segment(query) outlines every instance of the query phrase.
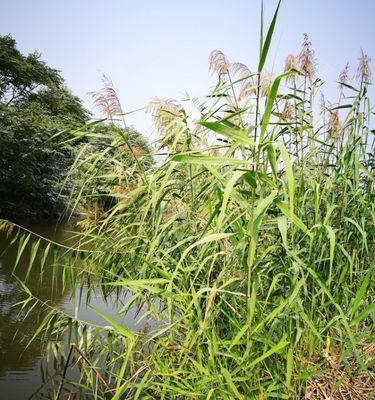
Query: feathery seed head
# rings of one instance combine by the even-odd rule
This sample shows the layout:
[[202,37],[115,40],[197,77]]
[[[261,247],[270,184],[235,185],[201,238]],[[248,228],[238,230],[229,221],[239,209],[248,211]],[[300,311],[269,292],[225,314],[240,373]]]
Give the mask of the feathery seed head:
[[183,116],[184,112],[182,107],[176,100],[172,99],[165,99],[155,98],[147,104],[146,108],[146,112],[152,113],[153,122],[159,131],[163,131],[168,130],[173,122],[179,117]]
[[251,75],[251,73],[249,69],[245,64],[238,62],[237,62],[230,63],[229,68],[229,69],[233,74],[237,74],[241,77],[245,77]]
[[241,100],[251,95],[256,93],[256,87],[250,70],[245,64],[237,62],[233,62],[235,63],[231,63],[229,69],[234,75],[238,75],[240,80],[239,99]]
[[365,83],[371,83],[371,74],[370,65],[371,59],[361,48],[361,55],[359,59],[358,69],[357,70],[357,78]]
[[267,96],[271,88],[273,80],[273,76],[270,72],[266,71],[264,71],[261,73],[260,82],[260,95],[265,97],[266,96]]
[[[286,72],[292,69],[297,69],[297,57],[292,54],[290,54],[286,57],[284,67],[284,72]],[[291,83],[296,82],[296,78],[295,74],[291,74],[286,77],[286,81],[287,83]]]
[[349,70],[349,62],[347,62],[343,70],[340,72],[338,80],[338,87],[341,92],[343,91],[343,86],[348,82]]
[[293,54],[289,54],[285,59],[284,72],[286,72],[291,69],[296,69],[297,67],[297,62],[296,58]]
[[241,100],[252,95],[256,94],[256,89],[257,87],[253,79],[251,78],[242,81],[240,88],[239,95],[239,100]]
[[113,84],[109,77],[103,74],[102,79],[102,88],[98,91],[89,92],[89,94],[93,100],[94,104],[101,112],[103,116],[111,120],[112,120],[114,116],[123,114],[122,108],[118,97]]
[[227,73],[229,69],[230,65],[230,64],[227,58],[224,54],[224,53],[219,50],[214,50],[210,53],[209,58],[209,72],[215,72],[220,76],[221,76]]
[[338,110],[333,110],[335,111],[330,111],[330,113],[328,123],[328,130],[330,137],[334,137],[337,138],[341,127],[341,122],[340,122]]
[[311,83],[316,73],[316,66],[315,53],[313,49],[312,50],[312,45],[307,34],[305,32],[301,51],[297,58],[298,69],[302,72]]
[[289,100],[286,100],[284,106],[283,110],[281,114],[281,118],[285,121],[290,122],[293,118],[293,108]]

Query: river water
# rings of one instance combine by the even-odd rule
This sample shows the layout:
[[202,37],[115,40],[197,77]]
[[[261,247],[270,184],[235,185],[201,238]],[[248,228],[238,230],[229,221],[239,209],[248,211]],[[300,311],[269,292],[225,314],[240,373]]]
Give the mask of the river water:
[[[24,255],[20,260],[14,273],[13,272],[18,246],[17,242],[10,246],[12,236],[8,237],[4,232],[0,232],[0,400],[19,400],[49,398],[40,394],[45,384],[41,375],[41,368],[43,361],[43,343],[39,340],[35,340],[27,347],[37,328],[34,311],[25,319],[19,314],[20,308],[14,305],[27,297],[17,279],[24,280],[28,270],[30,249],[26,249]],[[31,292],[43,300],[52,300],[54,304],[68,312],[76,314],[82,320],[101,325],[109,325],[94,312],[93,308],[102,311],[123,324],[126,328],[136,331],[142,328],[137,324],[136,311],[129,313],[120,319],[115,313],[117,308],[114,303],[106,301],[98,294],[91,296],[89,305],[85,304],[77,304],[77,296],[72,296],[72,292],[68,291],[63,292],[59,287],[53,289],[52,280],[52,267],[46,267],[41,281],[39,272],[32,269],[27,281],[27,285]],[[62,244],[69,236],[66,228],[49,223],[42,225],[28,225],[29,229]],[[127,302],[125,296],[122,303]]]

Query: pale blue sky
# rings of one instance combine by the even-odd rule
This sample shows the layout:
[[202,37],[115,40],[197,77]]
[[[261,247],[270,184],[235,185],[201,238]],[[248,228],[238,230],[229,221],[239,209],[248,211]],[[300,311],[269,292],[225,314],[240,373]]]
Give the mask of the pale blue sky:
[[[214,79],[208,75],[208,55],[212,49],[221,49],[231,61],[242,61],[252,69],[257,65],[259,20],[259,0],[193,0],[187,1],[153,0],[0,0],[0,34],[12,33],[22,52],[40,51],[45,61],[62,72],[68,86],[83,99],[87,108],[92,109],[92,104],[86,92],[100,88],[101,71],[112,77],[125,111],[144,106],[153,96],[182,99],[186,91],[192,96],[205,95]],[[320,74],[329,83],[327,88],[331,101],[335,101],[334,90],[336,77],[348,60],[351,64],[353,76],[361,46],[375,62],[375,0],[283,0],[267,68],[276,72],[281,71],[286,54],[298,52],[304,31],[309,34],[317,56]],[[142,112],[131,118],[130,122],[147,136],[152,136],[151,119]],[[276,0],[264,0],[267,24],[276,6]]]

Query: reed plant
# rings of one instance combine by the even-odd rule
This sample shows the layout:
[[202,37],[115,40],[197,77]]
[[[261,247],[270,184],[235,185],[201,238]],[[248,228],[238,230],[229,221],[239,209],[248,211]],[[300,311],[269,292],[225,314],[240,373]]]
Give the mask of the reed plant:
[[[371,128],[372,107],[367,93],[371,78],[368,55],[362,53],[355,83],[350,81],[348,67],[340,74],[338,100],[334,104],[321,99],[325,84],[317,75],[317,65],[310,39],[305,35],[301,52],[286,58],[285,71],[273,78],[264,70],[278,13],[278,6],[266,33],[261,23],[259,62],[256,72],[241,63],[233,63],[219,50],[211,52],[209,70],[218,77],[218,83],[205,99],[187,99],[197,111],[198,119],[189,116],[181,101],[155,99],[147,107],[159,132],[154,166],[145,169],[142,162],[143,154],[129,142],[122,129],[93,135],[88,127],[72,132],[72,138],[85,136],[108,144],[99,151],[88,154],[83,148],[71,170],[80,178],[72,195],[73,207],[101,201],[100,196],[108,196],[112,201],[106,210],[98,206],[83,218],[75,247],[60,249],[58,266],[63,270],[64,282],[85,283],[90,289],[99,288],[105,295],[131,293],[130,300],[120,309],[116,320],[98,311],[107,326],[97,327],[66,314],[46,303],[41,305],[49,310],[37,332],[66,333],[69,341],[92,363],[80,363],[81,379],[75,386],[83,388],[88,398],[107,399],[268,399],[373,398],[373,357],[374,289],[372,282],[374,271],[374,132]],[[126,116],[111,90],[105,111],[111,122],[120,125],[125,123]],[[150,328],[131,332],[120,320],[134,306],[140,309],[139,317]],[[25,305],[40,303],[29,290]],[[134,159],[131,165],[124,162],[124,153]],[[106,189],[98,196],[97,185]]]

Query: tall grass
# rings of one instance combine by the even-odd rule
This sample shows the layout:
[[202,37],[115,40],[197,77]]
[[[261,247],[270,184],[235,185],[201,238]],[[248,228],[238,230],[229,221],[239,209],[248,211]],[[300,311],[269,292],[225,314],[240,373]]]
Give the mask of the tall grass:
[[[145,332],[131,332],[124,326],[101,313],[108,326],[99,328],[52,309],[40,328],[58,332],[67,329],[71,343],[75,343],[95,367],[81,363],[81,385],[91,397],[121,399],[215,399],[324,398],[314,380],[327,369],[337,367],[339,371],[327,385],[332,394],[355,387],[355,377],[367,374],[357,398],[370,398],[372,374],[365,349],[371,341],[373,330],[374,217],[373,134],[369,124],[373,111],[367,93],[371,78],[368,56],[362,54],[356,82],[349,82],[347,69],[340,75],[338,102],[333,104],[321,100],[323,81],[316,77],[316,64],[311,44],[305,35],[301,54],[287,57],[285,71],[272,80],[264,69],[277,17],[277,9],[266,33],[262,32],[258,70],[252,73],[244,64],[230,62],[222,52],[214,51],[210,57],[210,68],[219,78],[216,87],[205,99],[191,99],[200,119],[192,119],[177,100],[156,100],[148,105],[160,134],[157,163],[147,170],[142,167],[142,155],[117,131],[93,136],[88,128],[75,134],[111,144],[94,154],[82,151],[73,168],[80,180],[72,197],[74,206],[102,201],[103,193],[112,200],[110,209],[96,207],[81,223],[80,241],[72,252],[79,254],[80,276],[93,287],[100,287],[105,294],[131,292],[131,301],[118,312],[121,317],[132,306],[142,307],[142,319],[152,319],[158,328]],[[125,151],[135,159],[131,167],[122,160]],[[117,109],[111,115],[111,122],[121,119],[122,111]],[[76,259],[71,257],[67,268],[73,268]],[[37,301],[30,292],[27,302]],[[107,384],[98,379],[98,370]]]

